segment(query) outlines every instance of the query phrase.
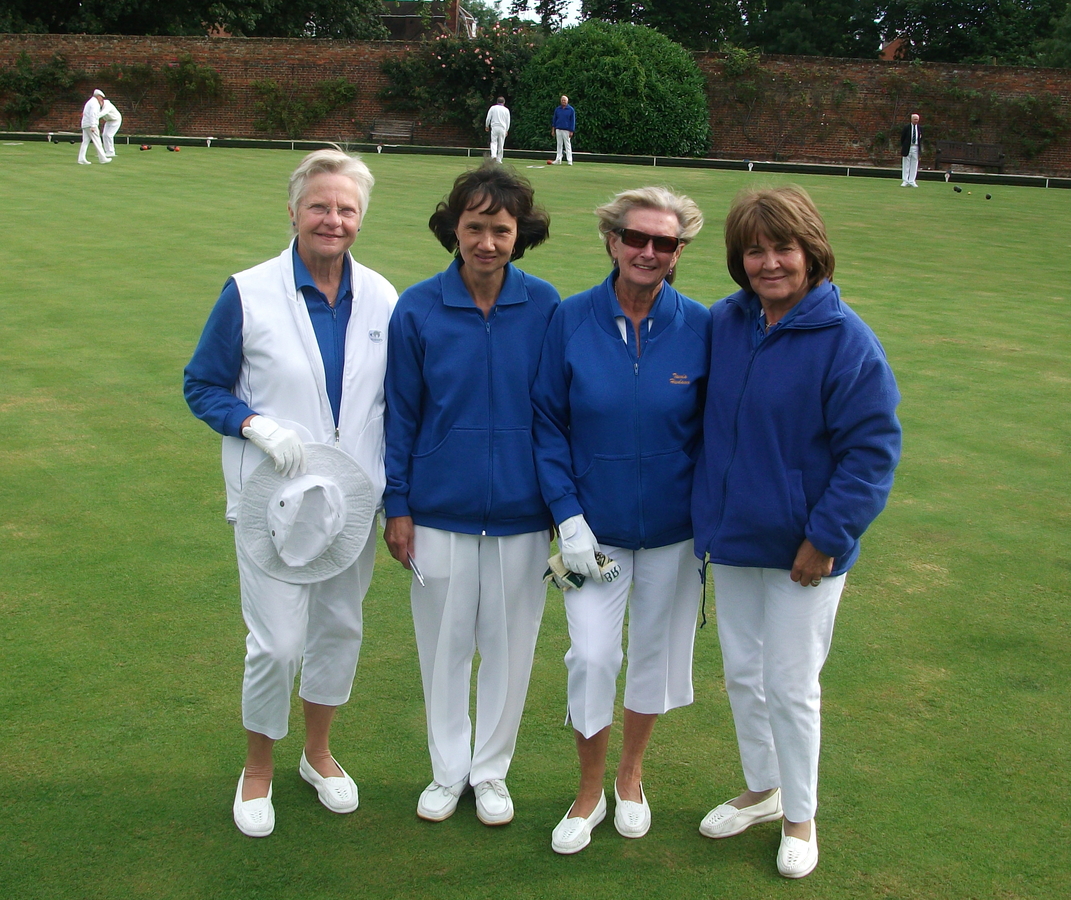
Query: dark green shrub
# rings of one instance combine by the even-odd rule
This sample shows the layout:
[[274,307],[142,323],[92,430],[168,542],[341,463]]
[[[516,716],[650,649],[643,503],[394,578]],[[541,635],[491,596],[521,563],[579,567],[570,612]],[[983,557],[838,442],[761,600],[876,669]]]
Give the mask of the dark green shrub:
[[483,143],[485,114],[497,96],[503,96],[511,108],[517,95],[517,80],[543,39],[538,32],[526,27],[512,27],[501,23],[488,29],[479,31],[476,37],[445,35],[422,43],[418,49],[399,59],[387,59],[381,67],[389,85],[380,92],[379,98],[385,109],[419,114],[425,121],[452,124],[464,129],[476,143]]
[[513,115],[512,145],[529,148],[548,149],[554,145],[550,128],[552,112],[564,93],[577,111],[577,132],[573,148],[590,152],[692,157],[705,155],[709,146],[709,124],[703,77],[689,52],[660,33],[645,27],[592,20],[551,36],[521,74]]
[[291,86],[284,87],[272,80],[255,81],[252,86],[256,95],[254,127],[259,131],[285,135],[290,138],[298,138],[305,134],[308,129],[335,110],[351,102],[357,95],[357,86],[343,78],[335,78],[316,83],[311,93],[299,92]]
[[0,93],[7,97],[2,109],[9,126],[20,130],[29,126],[32,121],[47,114],[56,100],[69,97],[80,75],[71,70],[64,57],[57,54],[47,63],[35,66],[27,54],[22,51],[13,68],[0,71]]

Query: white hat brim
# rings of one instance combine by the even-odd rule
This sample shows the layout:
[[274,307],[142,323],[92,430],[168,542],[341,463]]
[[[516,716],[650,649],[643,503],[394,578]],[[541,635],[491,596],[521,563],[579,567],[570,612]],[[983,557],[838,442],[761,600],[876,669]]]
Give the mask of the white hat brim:
[[306,443],[308,473],[332,479],[342,491],[346,500],[346,520],[343,529],[324,553],[304,566],[291,566],[280,557],[271,537],[267,514],[269,500],[287,479],[276,471],[272,461],[266,458],[245,481],[238,503],[235,538],[256,565],[274,578],[291,584],[305,584],[322,582],[342,572],[355,562],[363,549],[369,536],[376,509],[376,500],[370,477],[352,457],[335,447],[318,443]]

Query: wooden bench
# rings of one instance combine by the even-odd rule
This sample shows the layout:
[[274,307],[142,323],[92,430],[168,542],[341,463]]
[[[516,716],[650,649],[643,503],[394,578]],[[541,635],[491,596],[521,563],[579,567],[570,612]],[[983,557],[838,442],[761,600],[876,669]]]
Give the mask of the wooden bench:
[[1005,157],[1002,145],[955,141],[937,140],[936,145],[935,162],[934,167],[938,170],[954,163],[986,168],[996,168],[998,173],[1002,171]]
[[376,143],[412,143],[416,123],[410,120],[391,118],[382,118],[374,120],[370,133],[371,140]]

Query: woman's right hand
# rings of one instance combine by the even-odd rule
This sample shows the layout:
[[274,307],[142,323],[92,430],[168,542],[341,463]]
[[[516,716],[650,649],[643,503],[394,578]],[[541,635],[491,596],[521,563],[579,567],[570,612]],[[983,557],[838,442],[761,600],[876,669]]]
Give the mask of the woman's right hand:
[[390,553],[397,560],[407,569],[411,568],[409,560],[414,552],[414,526],[412,517],[408,516],[387,517],[384,532],[384,539]]

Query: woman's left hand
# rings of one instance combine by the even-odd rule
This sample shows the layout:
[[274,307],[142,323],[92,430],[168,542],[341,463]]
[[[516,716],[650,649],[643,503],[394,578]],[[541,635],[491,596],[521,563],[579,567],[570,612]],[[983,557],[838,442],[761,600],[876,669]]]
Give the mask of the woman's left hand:
[[798,549],[790,576],[792,580],[799,583],[803,586],[817,587],[823,577],[831,574],[833,566],[834,558],[823,553],[814,546],[809,540],[805,539]]

